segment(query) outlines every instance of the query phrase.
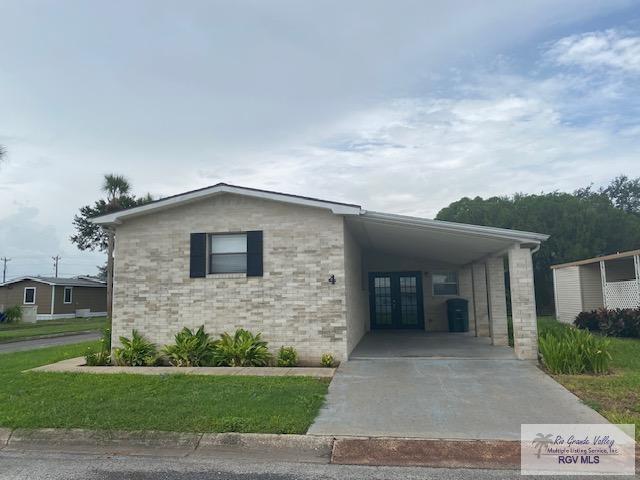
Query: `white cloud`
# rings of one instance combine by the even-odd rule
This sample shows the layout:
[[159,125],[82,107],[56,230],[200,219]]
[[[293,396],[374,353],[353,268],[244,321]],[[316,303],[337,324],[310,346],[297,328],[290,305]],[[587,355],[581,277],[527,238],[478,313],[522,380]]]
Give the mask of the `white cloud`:
[[547,53],[548,57],[560,65],[578,66],[590,69],[597,68],[612,68],[634,73],[640,73],[640,35],[626,34],[614,29],[603,31],[586,33],[568,36],[559,40],[553,44]]

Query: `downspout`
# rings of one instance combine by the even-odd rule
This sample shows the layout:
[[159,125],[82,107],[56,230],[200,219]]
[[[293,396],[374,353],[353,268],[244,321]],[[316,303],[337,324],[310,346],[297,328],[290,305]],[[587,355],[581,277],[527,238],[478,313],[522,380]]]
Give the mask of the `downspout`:
[[51,321],[54,317],[54,313],[55,295],[55,285],[51,285],[51,299],[50,316]]

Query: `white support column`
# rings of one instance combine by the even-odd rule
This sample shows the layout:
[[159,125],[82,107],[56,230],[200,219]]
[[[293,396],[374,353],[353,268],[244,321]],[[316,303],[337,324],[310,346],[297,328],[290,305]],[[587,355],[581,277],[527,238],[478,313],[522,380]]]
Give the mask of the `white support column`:
[[634,261],[635,275],[637,291],[638,293],[637,306],[640,307],[640,255],[636,255],[633,257]]
[[488,294],[490,329],[492,341],[492,345],[508,345],[507,307],[504,274],[504,259],[501,257],[489,257],[486,262],[486,267]]
[[518,245],[511,248],[508,252],[512,314],[514,337],[514,347],[517,358],[524,360],[538,360],[538,345],[537,322],[535,298],[533,270],[531,252],[528,248],[522,248]]
[[601,281],[602,286],[603,306],[605,309],[608,308],[607,303],[607,291],[606,284],[607,284],[606,277],[606,270],[605,261],[600,261],[599,263],[600,267]]
[[476,328],[476,336],[481,337],[489,337],[490,335],[487,288],[486,281],[486,269],[484,263],[474,263],[472,267],[473,293],[475,322]]
[[460,269],[458,274],[459,292],[460,296],[468,301],[468,310],[469,330],[475,332],[475,316],[474,305],[472,271],[471,264],[467,264]]

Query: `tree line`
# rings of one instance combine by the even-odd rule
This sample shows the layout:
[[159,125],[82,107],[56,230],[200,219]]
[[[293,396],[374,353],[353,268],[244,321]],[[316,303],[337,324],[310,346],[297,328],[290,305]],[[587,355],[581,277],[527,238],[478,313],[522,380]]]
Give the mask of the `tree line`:
[[608,185],[597,189],[590,185],[569,193],[556,191],[548,193],[532,194],[517,193],[510,196],[463,198],[438,211],[435,219],[544,233],[550,236],[533,258],[538,313],[552,313],[554,309],[552,272],[549,267],[554,264],[568,262],[628,250],[640,248],[640,177],[636,178],[620,175],[612,180]]

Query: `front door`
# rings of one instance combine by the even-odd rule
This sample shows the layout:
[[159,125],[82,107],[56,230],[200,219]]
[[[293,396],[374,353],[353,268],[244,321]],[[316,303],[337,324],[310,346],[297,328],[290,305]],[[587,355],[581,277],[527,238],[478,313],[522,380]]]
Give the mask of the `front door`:
[[371,329],[400,329],[405,328],[424,329],[422,282],[421,272],[376,272],[369,274],[369,285],[371,324]]

